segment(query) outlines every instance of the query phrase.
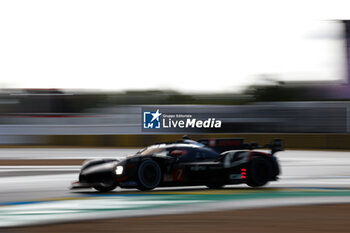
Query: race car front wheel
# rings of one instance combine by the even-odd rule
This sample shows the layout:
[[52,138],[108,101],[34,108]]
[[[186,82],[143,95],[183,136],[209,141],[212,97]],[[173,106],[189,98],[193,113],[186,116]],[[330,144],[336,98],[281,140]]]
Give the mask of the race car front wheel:
[[138,171],[138,189],[141,190],[151,190],[157,187],[159,184],[161,180],[162,174],[160,167],[157,162],[151,159],[147,159],[143,161],[139,164]]
[[108,182],[106,181],[94,186],[94,190],[95,189],[101,192],[108,192],[113,190],[117,187],[117,183],[116,181],[112,181]]
[[271,179],[273,172],[273,170],[271,162],[266,159],[262,157],[256,157],[251,160],[247,170],[247,185],[251,186],[252,187],[259,187],[264,185],[268,183]]

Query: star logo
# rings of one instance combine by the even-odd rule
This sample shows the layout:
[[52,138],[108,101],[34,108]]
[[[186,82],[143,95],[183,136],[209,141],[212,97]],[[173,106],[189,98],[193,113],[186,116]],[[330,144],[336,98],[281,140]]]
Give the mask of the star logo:
[[156,129],[161,128],[161,122],[160,118],[162,114],[162,113],[159,112],[159,110],[158,108],[156,112],[143,112],[143,128],[146,129]]
[[159,120],[159,115],[160,117],[162,113],[159,113],[159,109],[156,109],[158,110],[154,113],[151,113],[151,114],[153,117],[151,121],[152,122],[157,119],[158,122]]

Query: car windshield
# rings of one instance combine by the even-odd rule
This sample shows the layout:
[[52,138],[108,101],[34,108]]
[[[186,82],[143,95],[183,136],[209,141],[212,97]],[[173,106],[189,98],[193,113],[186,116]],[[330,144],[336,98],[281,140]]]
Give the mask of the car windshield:
[[148,147],[141,150],[136,154],[141,155],[150,155],[154,154],[163,155],[165,156],[166,155],[168,151],[164,148],[157,147],[151,146],[152,147]]

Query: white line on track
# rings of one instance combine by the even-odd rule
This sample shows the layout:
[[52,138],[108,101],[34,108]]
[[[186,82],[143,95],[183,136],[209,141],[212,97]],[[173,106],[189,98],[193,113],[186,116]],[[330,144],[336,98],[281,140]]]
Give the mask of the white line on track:
[[[75,200],[59,201],[61,204],[49,202],[44,203],[2,207],[0,209],[0,219],[1,217],[0,227],[23,226],[37,224],[67,222],[80,220],[99,219],[127,217],[147,216],[158,215],[188,213],[214,211],[219,211],[233,209],[245,209],[288,206],[292,206],[318,204],[337,204],[350,203],[350,197],[293,197],[291,198],[273,198],[259,199],[237,200],[216,202],[195,200],[190,201],[150,200],[140,200],[132,201],[122,198],[116,198],[114,201],[107,198],[103,198],[92,200]],[[107,207],[110,211],[100,211]],[[151,209],[148,207],[158,206]]]

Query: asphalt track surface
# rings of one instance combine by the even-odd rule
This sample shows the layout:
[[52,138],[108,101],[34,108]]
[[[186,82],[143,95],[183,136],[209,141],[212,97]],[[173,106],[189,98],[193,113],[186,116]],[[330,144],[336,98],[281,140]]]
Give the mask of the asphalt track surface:
[[[72,191],[68,189],[72,181],[76,180],[79,172],[79,166],[0,166],[0,221],[10,223],[4,226],[23,224],[31,224],[32,218],[25,222],[22,214],[30,215],[59,212],[68,213],[67,206],[70,212],[75,211],[77,216],[85,219],[94,218],[103,218],[113,212],[113,216],[141,216],[146,212],[155,214],[174,213],[220,209],[249,208],[285,205],[290,205],[320,203],[350,203],[350,152],[328,151],[291,151],[277,153],[282,169],[282,174],[279,181],[272,182],[262,189],[253,189],[243,184],[227,186],[222,190],[210,190],[203,186],[195,187],[159,188],[151,192],[141,192],[134,190],[117,189],[113,192],[106,194],[98,194],[94,190]],[[134,153],[137,149],[38,149],[0,149],[0,161],[12,159],[16,160],[41,159],[68,159],[119,158]],[[91,214],[91,210],[102,213],[108,209],[108,214]],[[17,216],[22,219],[19,223],[14,220]],[[79,208],[72,210],[72,206],[79,206]],[[50,222],[50,218],[45,221]]]

